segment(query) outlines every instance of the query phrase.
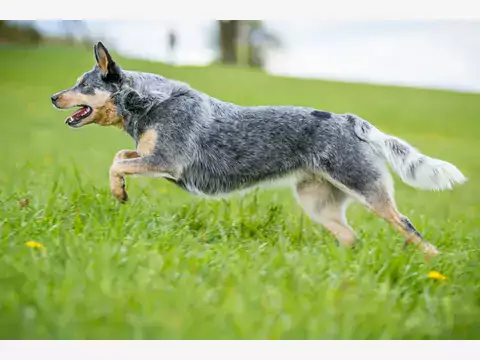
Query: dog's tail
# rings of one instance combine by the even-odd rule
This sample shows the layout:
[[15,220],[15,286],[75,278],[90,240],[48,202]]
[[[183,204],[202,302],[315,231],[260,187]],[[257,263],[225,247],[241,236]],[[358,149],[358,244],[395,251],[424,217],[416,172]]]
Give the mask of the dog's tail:
[[385,134],[368,122],[352,114],[347,115],[348,120],[354,124],[354,129],[355,133],[361,140],[365,141],[371,145],[376,153],[385,159],[392,168],[406,184],[420,189],[429,190],[440,190],[451,189],[455,183],[461,184],[468,180],[453,164],[437,159],[432,158],[422,154],[404,140]]

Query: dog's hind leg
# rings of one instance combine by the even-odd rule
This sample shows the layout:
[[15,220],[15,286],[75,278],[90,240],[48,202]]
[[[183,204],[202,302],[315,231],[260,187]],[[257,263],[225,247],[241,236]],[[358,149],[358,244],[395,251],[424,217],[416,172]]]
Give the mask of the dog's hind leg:
[[402,234],[405,239],[405,243],[404,247],[409,244],[414,244],[423,252],[428,260],[432,256],[438,254],[438,250],[434,246],[423,239],[423,237],[406,216],[400,213],[397,209],[393,195],[393,181],[390,174],[385,173],[381,181],[374,187],[362,194],[364,198],[366,206],[374,213],[388,222],[398,231]]
[[348,246],[353,246],[356,240],[356,236],[354,232],[347,222],[346,215],[346,211],[349,204],[352,200],[350,196],[324,179],[312,176],[310,177],[304,177],[295,184],[295,193],[297,201],[311,219],[328,229],[336,238],[341,245]]

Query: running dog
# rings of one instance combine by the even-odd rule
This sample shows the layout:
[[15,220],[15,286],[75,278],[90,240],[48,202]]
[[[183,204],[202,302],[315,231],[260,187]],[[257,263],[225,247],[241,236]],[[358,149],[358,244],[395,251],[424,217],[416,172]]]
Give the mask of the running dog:
[[337,114],[312,108],[291,106],[264,106],[246,107],[222,101],[194,89],[187,84],[154,74],[124,70],[115,63],[105,46],[99,42],[94,48],[96,63],[92,70],[82,75],[74,86],[52,96],[53,105],[60,109],[81,107],[66,119],[68,126],[76,128],[93,123],[104,126],[116,126],[127,132],[135,141],[136,150],[122,150],[117,153],[110,168],[110,186],[112,194],[121,202],[126,202],[125,177],[129,175],[157,176],[168,179],[192,194],[208,196],[219,196],[252,188],[262,183],[286,179],[290,181],[299,204],[310,217],[330,231],[341,245],[351,246],[355,245],[356,235],[345,219],[347,207],[353,201],[358,201],[374,213],[387,221],[404,236],[406,245],[412,242],[428,257],[439,253],[435,247],[423,239],[408,218],[398,211],[394,199],[393,178],[388,170],[387,163],[406,184],[423,190],[444,190],[467,181],[463,174],[452,164],[422,154],[406,142],[382,132],[370,123],[353,114]]

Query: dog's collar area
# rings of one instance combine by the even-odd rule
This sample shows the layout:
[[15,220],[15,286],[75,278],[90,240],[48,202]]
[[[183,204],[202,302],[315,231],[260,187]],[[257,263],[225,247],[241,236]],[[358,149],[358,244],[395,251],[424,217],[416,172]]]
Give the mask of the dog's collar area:
[[133,88],[133,79],[129,76],[125,76],[125,80],[124,80],[127,84],[128,86]]
[[[133,88],[133,79],[130,77],[126,76],[124,79],[124,83],[126,83],[127,87],[134,89]],[[121,94],[122,90],[123,89],[118,89],[118,90],[113,93],[112,93],[111,97],[114,98],[118,97]]]

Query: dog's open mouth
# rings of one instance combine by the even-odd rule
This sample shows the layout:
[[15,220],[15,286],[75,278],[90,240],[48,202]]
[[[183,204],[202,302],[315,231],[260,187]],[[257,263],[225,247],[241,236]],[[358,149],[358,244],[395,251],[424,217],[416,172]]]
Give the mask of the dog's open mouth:
[[88,117],[92,112],[93,111],[91,107],[86,105],[80,105],[79,104],[80,108],[67,118],[65,121],[66,124],[72,127],[75,127],[80,124],[82,120]]

